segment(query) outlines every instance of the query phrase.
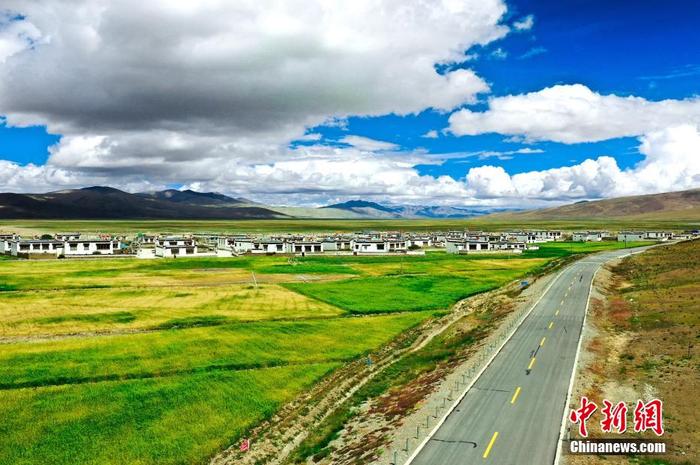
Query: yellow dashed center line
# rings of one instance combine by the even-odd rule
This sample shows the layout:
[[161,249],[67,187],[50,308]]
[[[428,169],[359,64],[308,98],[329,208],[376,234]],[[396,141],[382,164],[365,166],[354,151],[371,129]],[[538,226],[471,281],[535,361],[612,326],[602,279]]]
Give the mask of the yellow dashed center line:
[[552,329],[554,323],[553,321],[551,322],[550,323],[548,327],[548,329]]
[[543,337],[539,345],[541,348],[544,344],[546,339],[546,337]]
[[531,370],[535,363],[536,359],[536,357],[532,357],[530,362],[528,366],[528,370]]
[[483,455],[483,457],[485,460],[488,456],[499,434],[498,432],[494,432],[494,433]]
[[560,310],[558,308],[555,313],[555,316],[559,314]]
[[511,399],[510,403],[513,404],[515,403],[520,393],[521,389],[521,387],[517,387]]
[[561,300],[560,305],[562,305],[562,307],[564,303],[564,299],[562,299],[562,302]]

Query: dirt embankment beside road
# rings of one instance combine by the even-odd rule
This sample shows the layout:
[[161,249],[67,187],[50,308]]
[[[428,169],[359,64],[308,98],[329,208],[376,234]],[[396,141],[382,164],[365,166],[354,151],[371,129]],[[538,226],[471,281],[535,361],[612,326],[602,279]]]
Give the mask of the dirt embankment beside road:
[[601,432],[599,423],[602,418],[599,410],[588,422],[590,437],[642,437],[659,440],[652,432],[641,436],[633,431],[633,412],[638,398],[645,402],[655,398],[663,400],[664,440],[667,444],[667,454],[662,456],[563,456],[566,465],[616,464],[700,464],[700,396],[700,361],[697,354],[700,349],[700,240],[653,248],[646,252],[611,263],[598,272],[595,280],[587,323],[584,329],[582,348],[571,404],[576,404],[584,394],[601,407],[604,398],[616,403],[623,400],[628,408],[628,431],[623,435]]

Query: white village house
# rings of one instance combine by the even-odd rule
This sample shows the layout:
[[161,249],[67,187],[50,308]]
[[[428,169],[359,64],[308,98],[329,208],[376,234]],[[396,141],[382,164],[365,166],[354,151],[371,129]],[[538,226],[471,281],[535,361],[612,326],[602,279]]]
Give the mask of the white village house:
[[281,240],[275,239],[265,239],[254,241],[250,252],[256,254],[270,254],[285,253],[285,242]]
[[407,241],[403,240],[383,238],[378,239],[354,239],[351,243],[351,249],[354,254],[380,254],[402,252],[406,252],[408,247]]
[[155,242],[155,256],[160,257],[172,257],[194,255],[197,253],[197,245],[195,239],[184,237],[178,237],[170,236],[172,237],[158,238]]
[[526,244],[523,242],[513,241],[509,241],[474,239],[467,239],[463,240],[448,240],[446,243],[446,252],[456,254],[487,252],[508,251],[519,253],[526,249]]
[[608,233],[604,231],[577,231],[572,233],[572,242],[599,242],[603,240],[603,238],[608,236]]
[[323,244],[321,241],[303,240],[293,240],[285,243],[285,248],[287,253],[306,255],[306,254],[323,253]]
[[52,255],[57,256],[61,251],[62,253],[63,242],[51,239],[49,240],[33,240],[17,239],[12,241],[10,247],[10,254],[14,256],[24,257],[28,257],[32,255]]
[[67,240],[63,242],[63,248],[61,254],[67,257],[70,256],[93,255],[112,255],[119,250],[119,242],[108,239],[85,239],[81,240]]
[[640,241],[645,240],[645,232],[633,232],[625,231],[618,233],[617,238],[618,242],[629,242]]
[[645,235],[645,239],[652,240],[657,240],[662,241],[669,240],[674,238],[674,233],[667,231],[646,231]]
[[488,241],[480,240],[454,239],[448,239],[445,244],[445,249],[447,253],[456,254],[460,254],[464,253],[486,251],[490,249],[490,244]]
[[322,243],[323,251],[327,252],[350,251],[352,239],[348,237],[327,237],[321,240]]
[[254,247],[254,239],[246,235],[236,235],[234,236],[222,236],[218,238],[217,247],[220,250],[227,251],[238,254],[250,252]]
[[11,245],[12,241],[16,240],[17,236],[14,234],[0,234],[0,254],[10,254],[11,250]]

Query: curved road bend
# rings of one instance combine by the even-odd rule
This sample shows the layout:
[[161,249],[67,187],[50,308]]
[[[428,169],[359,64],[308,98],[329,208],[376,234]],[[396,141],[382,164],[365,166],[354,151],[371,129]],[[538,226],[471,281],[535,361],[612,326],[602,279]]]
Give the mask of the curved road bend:
[[[460,465],[483,464],[512,465],[546,465],[554,462],[564,408],[574,365],[591,283],[594,273],[605,262],[644,248],[604,252],[585,257],[563,269],[539,302],[455,409],[412,461],[410,465]],[[476,448],[468,442],[476,442]]]

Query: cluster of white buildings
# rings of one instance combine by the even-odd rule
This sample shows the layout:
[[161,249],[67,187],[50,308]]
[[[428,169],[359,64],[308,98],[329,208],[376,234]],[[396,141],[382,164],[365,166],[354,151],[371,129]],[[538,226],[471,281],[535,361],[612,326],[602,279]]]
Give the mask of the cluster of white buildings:
[[563,239],[561,231],[551,231],[492,233],[465,231],[451,231],[447,232],[419,233],[384,232],[372,233],[361,233],[327,236],[299,236],[289,235],[264,237],[246,236],[226,236],[218,238],[216,246],[219,251],[227,251],[233,254],[292,254],[301,255],[327,253],[361,255],[373,254],[377,255],[401,253],[410,254],[421,254],[427,249],[444,249],[450,253],[491,252],[501,251],[518,253],[529,248],[529,244]]
[[536,249],[538,243],[569,239],[580,242],[614,240],[631,242],[640,241],[664,241],[672,239],[682,239],[700,235],[698,230],[679,235],[666,231],[620,231],[616,236],[607,231],[576,231],[567,235],[558,230],[544,230],[489,232],[464,230],[413,233],[399,232],[363,232],[327,235],[299,235],[289,234],[267,235],[234,235],[200,234],[177,236],[165,236],[138,234],[130,239],[105,235],[86,238],[79,233],[61,233],[39,239],[21,237],[15,234],[0,234],[0,254],[8,254],[25,258],[55,257],[62,258],[112,255],[135,256],[142,258],[157,258],[207,256],[230,256],[246,254],[285,254],[302,256],[316,254],[358,255],[423,254],[426,249],[444,249],[447,253],[462,254],[491,252],[520,253],[529,249]]
[[55,235],[51,238],[45,237],[41,239],[26,238],[13,234],[0,234],[0,253],[22,257],[38,256],[53,257],[89,256],[104,255],[112,255],[119,252],[121,242],[111,237],[100,237],[82,238],[80,233],[64,233]]
[[373,234],[365,234],[325,236],[297,236],[293,235],[262,237],[248,236],[229,236],[219,237],[217,243],[217,250],[234,254],[288,254],[303,255],[327,253],[346,254],[369,254],[408,253],[416,249],[432,246],[433,242],[430,238],[411,239],[407,236],[398,235],[390,233]]
[[576,231],[572,233],[572,241],[577,242],[597,242],[605,240],[616,240],[622,242],[651,241],[664,241],[676,239],[688,239],[693,237],[693,233],[677,234],[670,231],[619,231],[616,235],[606,230],[598,230],[594,231]]
[[692,237],[692,234],[682,234],[678,235],[668,231],[622,231],[617,234],[617,239],[619,242],[648,241],[665,241],[675,239],[687,239]]

